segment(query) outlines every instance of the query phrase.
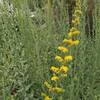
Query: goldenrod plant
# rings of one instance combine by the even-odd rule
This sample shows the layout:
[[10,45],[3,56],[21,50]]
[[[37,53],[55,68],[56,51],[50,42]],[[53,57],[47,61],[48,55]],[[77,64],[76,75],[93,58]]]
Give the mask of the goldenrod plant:
[[[61,94],[64,92],[65,92],[64,86],[61,86],[62,82],[64,79],[65,78],[69,75],[68,74],[69,70],[70,72],[69,67],[70,62],[74,60],[75,59],[77,59],[72,56],[74,55],[69,54],[70,48],[72,48],[72,46],[77,46],[79,43],[80,42],[78,38],[77,37],[80,33],[80,32],[77,28],[80,23],[80,15],[82,14],[81,9],[81,4],[80,0],[76,0],[76,5],[74,9],[73,17],[72,22],[72,26],[69,32],[68,33],[68,39],[64,39],[62,45],[57,48],[57,49],[64,54],[60,55],[57,55],[55,56],[55,60],[58,62],[60,66],[51,66],[50,71],[54,74],[51,77],[51,83],[48,82],[50,81],[45,81],[44,84],[46,87],[49,94],[42,93],[41,95],[44,97],[44,100],[55,100],[54,96],[58,96],[57,99],[58,100],[63,100],[62,97],[63,99],[62,95],[60,95],[60,97],[59,98],[59,94]],[[51,94],[50,96],[48,95]]]

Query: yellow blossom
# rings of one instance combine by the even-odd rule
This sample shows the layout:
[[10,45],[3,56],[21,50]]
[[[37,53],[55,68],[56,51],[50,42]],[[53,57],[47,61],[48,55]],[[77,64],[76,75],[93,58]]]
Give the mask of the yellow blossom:
[[69,39],[64,39],[63,42],[64,43],[68,45],[72,45],[72,41],[73,43],[72,39],[67,40]]
[[72,41],[72,42],[70,46],[77,46],[78,45],[80,41],[79,40],[76,40]]
[[56,60],[60,62],[63,62],[63,58],[60,56],[56,56],[55,59]]
[[51,66],[50,70],[55,73],[59,73],[59,68],[55,67],[56,66]]
[[52,81],[58,81],[59,79],[59,77],[55,75],[54,74],[51,78]]
[[60,46],[59,45],[58,50],[59,50],[65,53],[69,51],[68,50],[66,47]]
[[42,94],[40,95],[44,97],[44,100],[52,100],[52,98],[51,98],[44,93],[40,93]]
[[63,93],[65,90],[62,88],[56,87],[51,88],[49,90],[50,92],[59,93]]
[[53,99],[48,96],[45,96],[44,100],[51,100]]
[[73,60],[73,58],[70,54],[69,56],[65,56],[64,59],[64,60],[68,62]]
[[75,40],[73,43],[73,45],[78,45],[80,41],[79,40]]
[[68,35],[70,37],[76,36],[80,34],[80,31],[75,31],[73,32],[69,32]]
[[75,46],[79,44],[79,40],[75,40],[69,39],[70,40],[64,39],[63,42],[64,43],[70,46]]
[[67,66],[61,66],[60,68],[60,72],[65,73],[67,73],[69,69],[68,68]]

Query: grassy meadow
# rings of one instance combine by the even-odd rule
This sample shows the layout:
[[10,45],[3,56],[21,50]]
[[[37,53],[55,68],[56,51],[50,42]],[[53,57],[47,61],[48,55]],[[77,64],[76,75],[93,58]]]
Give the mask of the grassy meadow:
[[55,61],[55,57],[57,54],[61,54],[57,49],[58,46],[62,44],[63,39],[68,38],[67,34],[70,28],[68,10],[68,5],[67,0],[3,0],[0,4],[0,100],[100,100],[100,26],[100,0],[94,0],[93,19],[93,25],[92,29],[93,31],[94,37],[91,37],[91,35],[88,31],[86,34],[86,16],[87,4],[87,0],[81,0],[81,8],[82,14],[80,18],[80,25],[77,26],[81,33],[78,37],[80,41],[79,45],[71,49],[70,53],[73,54],[75,59],[70,63],[69,68],[68,75],[60,85],[65,89],[65,92],[60,95],[56,98],[55,95],[51,95],[53,99],[44,99],[41,95],[42,92],[48,93],[44,85],[44,81],[48,81],[51,82],[50,77],[52,76],[52,72],[50,71],[50,67],[54,65],[60,65]]

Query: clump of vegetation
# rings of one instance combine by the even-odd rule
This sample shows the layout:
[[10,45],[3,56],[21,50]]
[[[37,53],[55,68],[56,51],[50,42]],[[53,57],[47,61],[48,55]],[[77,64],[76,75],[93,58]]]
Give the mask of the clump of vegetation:
[[99,31],[100,33],[99,24],[100,26],[99,15],[99,0],[41,0],[0,0],[0,100],[43,100],[41,99],[48,100],[67,100],[65,99],[72,100],[100,100],[100,77],[99,79],[100,71],[99,63],[100,57],[100,52],[99,54],[100,45],[99,47],[100,40]]

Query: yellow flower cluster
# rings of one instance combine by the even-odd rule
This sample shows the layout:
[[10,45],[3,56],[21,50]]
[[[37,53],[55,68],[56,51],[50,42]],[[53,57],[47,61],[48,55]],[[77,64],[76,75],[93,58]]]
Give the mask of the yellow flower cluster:
[[50,70],[55,73],[59,73],[59,68],[54,66],[52,66]]
[[[50,70],[54,73],[57,74],[61,73],[66,74],[68,72],[69,68],[66,66],[62,65],[60,68],[53,66],[52,66]],[[55,76],[55,75],[54,74],[54,76]],[[56,76],[56,78],[57,78],[57,77]]]
[[54,74],[51,78],[52,81],[58,81],[59,79],[59,77]]
[[68,72],[69,68],[66,66],[61,66],[59,70],[60,72],[66,74]]
[[62,57],[57,55],[56,57],[55,55],[55,60],[61,62],[63,62],[63,58]]
[[70,55],[68,55],[63,58],[62,57],[57,55],[55,58],[56,61],[61,62],[69,62],[73,60],[73,57]]
[[[81,5],[80,0],[76,0],[76,7],[75,7],[73,15],[72,24],[73,25],[68,33],[68,35],[69,39],[64,39],[62,44],[64,45],[58,47],[57,49],[61,52],[62,56],[58,55],[55,56],[55,60],[60,63],[60,66],[51,66],[50,70],[53,74],[50,79],[51,81],[51,83],[50,83],[47,81],[44,82],[44,84],[46,87],[50,95],[51,92],[51,96],[53,93],[53,96],[56,92],[56,94],[63,93],[65,90],[61,87],[59,87],[62,81],[62,79],[66,78],[68,74],[69,69],[68,65],[70,61],[71,62],[74,58],[71,54],[68,54],[70,49],[70,47],[75,46],[77,46],[79,43],[80,42],[77,38],[77,37],[80,33],[81,32],[77,29],[77,25],[81,24],[80,23],[80,15],[82,14],[81,10],[81,6],[79,5]],[[54,99],[45,94],[42,94],[43,97],[44,95],[44,100],[51,100]],[[51,84],[54,83],[56,84]]]
[[64,53],[68,52],[68,49],[66,47],[60,46],[58,48],[59,51],[65,52]]
[[69,38],[70,37],[78,36],[80,33],[80,31],[76,30],[77,31],[72,31],[71,33],[71,30],[68,34]]
[[63,43],[68,45],[69,47],[78,45],[79,44],[79,40],[66,39],[65,40],[64,38]]
[[[64,89],[56,86],[57,87],[54,87],[51,85],[46,81],[45,80],[44,84],[48,89],[49,92],[57,93],[61,93],[65,91]],[[45,93],[42,93],[42,97],[43,95]],[[46,95],[45,94],[45,96],[46,96]]]
[[73,60],[73,58],[70,54],[69,56],[65,56],[64,59],[64,61],[68,62]]

